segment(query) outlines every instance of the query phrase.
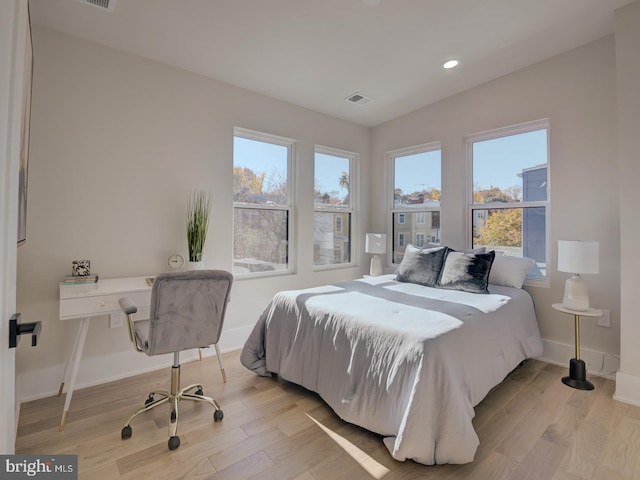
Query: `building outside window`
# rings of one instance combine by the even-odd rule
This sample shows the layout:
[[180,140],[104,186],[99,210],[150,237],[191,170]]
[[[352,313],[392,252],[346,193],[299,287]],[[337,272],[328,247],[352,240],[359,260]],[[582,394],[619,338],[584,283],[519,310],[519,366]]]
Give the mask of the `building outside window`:
[[327,147],[316,146],[314,160],[314,267],[321,267],[343,265],[348,265],[352,263],[352,243],[355,188],[355,169],[358,156],[356,153],[343,151]]
[[234,216],[233,265],[233,275],[265,274],[292,271],[290,244],[292,229],[293,184],[292,179],[294,141],[272,135],[236,128],[234,132],[233,175]]
[[390,219],[393,242],[391,259],[392,263],[400,263],[403,257],[406,246],[406,239],[414,239],[417,246],[423,247],[426,241],[436,245],[440,244],[440,211],[441,187],[441,151],[439,142],[388,152],[391,175],[391,189],[392,193],[390,212]]
[[471,221],[471,238],[473,247],[483,246],[500,254],[531,258],[536,262],[527,274],[529,283],[545,282],[547,274],[549,193],[548,162],[548,120],[543,120],[467,137],[470,160],[472,185],[470,205]]

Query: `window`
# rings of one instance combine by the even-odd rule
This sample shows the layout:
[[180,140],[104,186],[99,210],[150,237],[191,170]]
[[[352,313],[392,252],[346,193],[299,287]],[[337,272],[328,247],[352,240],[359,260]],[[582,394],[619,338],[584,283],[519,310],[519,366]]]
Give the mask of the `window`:
[[293,141],[283,138],[237,128],[234,132],[233,173],[234,217],[233,275],[243,275],[264,272],[291,272],[291,254],[290,249],[292,210],[292,173]]
[[548,172],[548,121],[544,120],[498,130],[468,137],[472,184],[470,204],[472,247],[484,246],[506,255],[532,258],[535,262],[528,274],[527,279],[543,283],[546,277],[548,234],[549,187]]
[[324,147],[316,146],[314,160],[314,266],[320,267],[325,266],[350,264],[352,256],[351,249],[351,242],[353,219],[354,171],[357,154]]
[[394,241],[391,259],[393,263],[400,263],[403,257],[406,245],[406,239],[415,239],[416,246],[424,247],[425,241],[435,244],[440,244],[440,209],[441,187],[441,152],[439,143],[433,143],[390,152],[389,155],[393,193],[391,203],[390,218]]

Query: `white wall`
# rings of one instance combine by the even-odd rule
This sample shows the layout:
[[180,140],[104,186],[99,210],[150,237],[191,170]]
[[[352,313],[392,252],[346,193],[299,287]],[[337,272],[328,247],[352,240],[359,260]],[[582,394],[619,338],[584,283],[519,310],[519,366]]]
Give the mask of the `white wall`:
[[[387,223],[387,199],[378,193],[386,191],[386,151],[434,141],[442,142],[442,243],[457,248],[467,247],[468,240],[465,236],[467,164],[465,146],[465,135],[545,118],[550,120],[551,245],[549,269],[550,287],[527,288],[534,298],[542,336],[545,340],[545,359],[566,365],[573,355],[574,335],[573,317],[554,311],[551,304],[562,300],[565,279],[569,276],[556,271],[557,239],[596,240],[600,242],[600,274],[586,276],[593,305],[611,310],[612,328],[596,327],[596,321],[583,319],[581,325],[581,346],[590,371],[601,369],[602,352],[619,355],[620,322],[619,279],[620,260],[619,239],[618,188],[619,182],[616,161],[616,83],[614,38],[611,36],[513,73],[376,127],[373,131],[373,163],[371,193],[372,230],[385,231]],[[616,359],[607,355],[605,369],[616,370]],[[464,75],[464,65],[461,70],[452,74]]]
[[[232,148],[234,125],[296,139],[298,202],[296,213],[298,261],[296,274],[265,279],[236,280],[221,342],[222,350],[241,346],[266,303],[276,291],[357,277],[369,267],[362,243],[368,214],[367,202],[361,202],[354,235],[355,258],[364,266],[313,273],[313,157],[314,143],[360,153],[361,198],[368,198],[370,143],[371,130],[200,76],[42,28],[33,29],[35,55],[27,242],[19,251],[18,302],[24,321],[43,320],[42,342],[35,348],[20,344],[17,357],[19,392],[23,399],[56,393],[64,364],[68,360],[78,321],[58,321],[58,282],[69,273],[72,259],[91,259],[92,271],[106,277],[145,275],[164,271],[168,254],[175,252],[186,254],[184,215],[188,191],[198,187],[213,191],[212,224],[205,248],[208,268],[231,269],[232,245]],[[124,329],[108,329],[108,318],[92,320],[77,385],[81,386],[104,381],[169,362],[134,353]]]
[[638,273],[640,269],[640,258],[637,254],[640,235],[640,224],[638,210],[638,189],[640,178],[640,59],[637,48],[640,43],[640,2],[636,1],[628,6],[616,11],[615,21],[618,103],[618,121],[621,241],[621,338],[622,363],[620,371],[616,377],[616,398],[640,406],[640,349],[638,345],[640,338],[640,324],[636,301],[640,293],[638,286]]

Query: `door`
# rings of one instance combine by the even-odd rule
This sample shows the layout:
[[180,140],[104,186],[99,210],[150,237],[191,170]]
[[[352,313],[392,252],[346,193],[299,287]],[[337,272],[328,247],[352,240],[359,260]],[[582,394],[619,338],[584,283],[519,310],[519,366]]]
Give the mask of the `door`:
[[23,114],[21,109],[23,92],[26,40],[28,32],[28,0],[1,0],[0,5],[0,426],[0,454],[14,454],[17,418],[16,417],[15,368],[15,349],[9,349],[9,320],[16,308],[16,282],[18,206],[18,187],[19,177],[21,132]]

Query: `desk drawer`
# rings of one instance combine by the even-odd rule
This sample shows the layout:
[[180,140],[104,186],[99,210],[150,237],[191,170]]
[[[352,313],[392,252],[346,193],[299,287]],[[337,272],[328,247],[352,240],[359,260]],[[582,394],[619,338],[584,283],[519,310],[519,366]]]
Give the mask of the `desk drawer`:
[[76,298],[66,299],[60,300],[60,310],[59,314],[61,320],[108,314],[114,312],[121,311],[119,304],[119,299],[126,296],[130,298],[135,302],[139,309],[149,307],[150,305],[150,291],[146,292],[137,292]]

